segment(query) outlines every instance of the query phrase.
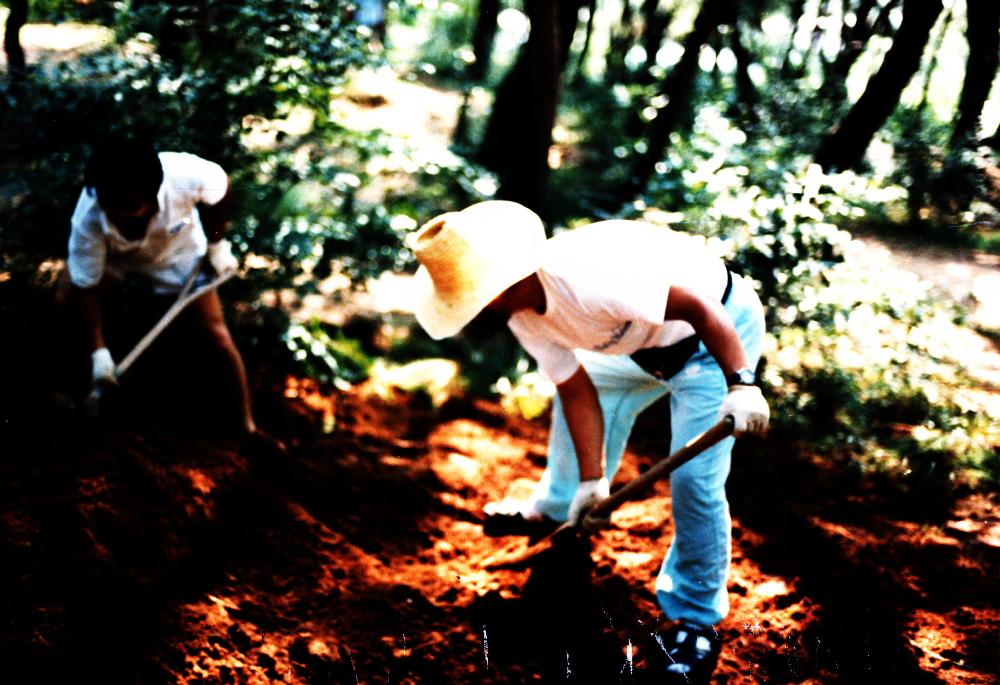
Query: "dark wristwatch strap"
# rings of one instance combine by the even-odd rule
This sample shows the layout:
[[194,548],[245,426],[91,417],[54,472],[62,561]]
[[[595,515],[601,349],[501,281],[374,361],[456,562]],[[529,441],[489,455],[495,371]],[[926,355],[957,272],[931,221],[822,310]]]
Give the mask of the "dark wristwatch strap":
[[726,375],[726,380],[727,386],[742,385],[756,385],[756,375],[752,369],[746,367]]

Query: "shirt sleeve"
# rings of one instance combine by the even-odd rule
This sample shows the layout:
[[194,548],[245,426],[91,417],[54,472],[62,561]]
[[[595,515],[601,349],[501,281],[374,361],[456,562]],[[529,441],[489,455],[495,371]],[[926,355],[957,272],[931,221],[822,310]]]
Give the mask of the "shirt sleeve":
[[214,205],[221,201],[226,194],[229,186],[228,176],[223,168],[218,164],[189,153],[161,153],[161,158],[165,171],[169,170],[176,180],[175,182],[190,194],[195,203]]
[[99,283],[104,273],[107,251],[107,244],[101,228],[101,213],[96,204],[96,198],[89,195],[85,189],[81,194],[72,218],[67,261],[67,267],[71,282],[76,286],[82,288],[91,288]]
[[534,335],[519,325],[511,318],[509,325],[512,332],[524,348],[535,360],[542,375],[556,385],[562,384],[574,375],[581,365],[574,352],[570,349]]

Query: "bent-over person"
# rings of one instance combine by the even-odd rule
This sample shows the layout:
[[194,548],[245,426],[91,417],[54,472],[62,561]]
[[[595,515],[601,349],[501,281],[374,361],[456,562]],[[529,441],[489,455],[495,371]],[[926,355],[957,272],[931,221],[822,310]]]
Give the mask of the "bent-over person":
[[[85,182],[72,217],[66,270],[69,283],[62,284],[58,297],[67,301],[79,316],[91,358],[91,381],[94,387],[116,383],[116,363],[105,341],[102,295],[132,273],[149,281],[155,294],[176,295],[205,260],[217,274],[237,269],[239,265],[224,234],[228,219],[230,192],[228,176],[221,166],[193,154],[176,152],[158,152],[149,144],[126,139],[114,139],[94,149],[85,171]],[[258,431],[252,412],[249,386],[242,358],[229,332],[218,293],[212,289],[191,302],[182,314],[204,330],[219,359],[224,379],[231,388],[238,433],[272,440]],[[195,276],[195,288],[209,280],[203,271]]]
[[[421,265],[417,272],[415,313],[420,324],[435,340],[455,335],[483,311],[506,317],[510,330],[556,387],[546,467],[530,500],[492,502],[485,511],[490,520],[576,522],[588,508],[607,496],[638,413],[669,393],[672,452],[728,415],[734,417],[734,435],[764,431],[770,411],[754,379],[764,334],[763,308],[750,282],[735,274],[696,237],[636,221],[604,221],[564,232],[547,240],[539,216],[515,202],[489,201],[432,219],[407,239]],[[714,627],[729,612],[726,585],[730,561],[731,523],[725,489],[733,441],[730,436],[674,471],[670,480],[674,536],[656,581],[657,601],[674,626],[666,644],[669,654],[668,683],[707,683],[719,656],[720,642]]]

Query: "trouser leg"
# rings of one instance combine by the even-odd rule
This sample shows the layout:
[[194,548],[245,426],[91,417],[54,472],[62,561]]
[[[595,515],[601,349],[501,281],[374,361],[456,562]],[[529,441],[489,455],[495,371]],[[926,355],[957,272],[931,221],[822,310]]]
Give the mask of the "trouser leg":
[[[731,523],[725,487],[730,468],[730,458],[734,440],[727,437],[671,474],[671,503],[674,528],[674,537],[656,582],[657,598],[668,619],[687,621],[707,627],[720,621],[728,612],[727,579],[730,561]],[[719,409],[727,391],[723,373],[709,353],[702,347],[680,373],[668,382],[671,395],[671,451],[676,450],[717,422]],[[754,366],[758,362],[763,336],[763,316],[759,300],[746,283],[735,283],[732,297],[726,307],[732,317],[750,364]]]
[[[670,484],[674,537],[656,582],[658,601],[669,618],[709,626],[719,621],[728,611],[726,584],[730,555],[730,533],[731,525],[725,491],[733,439],[728,437],[671,473]],[[684,369],[693,373],[673,384],[671,395],[671,452],[675,451],[716,422],[719,407],[725,394],[725,383],[721,374],[706,364]]]

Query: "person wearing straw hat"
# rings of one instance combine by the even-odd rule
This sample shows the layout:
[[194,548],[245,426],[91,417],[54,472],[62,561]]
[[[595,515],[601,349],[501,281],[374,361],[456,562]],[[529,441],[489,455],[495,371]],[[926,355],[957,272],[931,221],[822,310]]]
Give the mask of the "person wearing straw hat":
[[[148,142],[117,136],[97,146],[87,163],[84,186],[72,217],[66,268],[56,298],[73,306],[91,353],[92,385],[116,385],[116,363],[104,340],[102,297],[128,274],[137,274],[151,283],[155,294],[168,295],[179,293],[190,276],[206,261],[219,274],[239,267],[228,241],[224,239],[230,197],[228,176],[221,166],[193,154],[157,151]],[[193,301],[184,313],[206,332],[233,389],[240,431],[247,436],[278,445],[277,441],[258,430],[252,413],[249,387],[243,361],[228,330],[218,294],[213,289]],[[203,273],[196,278],[207,280]]]
[[[432,219],[406,239],[420,264],[415,277],[414,313],[421,326],[436,340],[453,336],[483,312],[504,317],[510,330],[556,387],[546,467],[530,500],[492,502],[485,508],[488,519],[573,521],[607,494],[638,413],[669,392],[672,452],[728,414],[734,418],[734,435],[764,432],[770,411],[754,377],[764,334],[763,308],[750,282],[735,274],[696,237],[636,221],[611,220],[565,231],[548,240],[539,216],[517,203],[489,200]],[[713,628],[728,612],[726,585],[730,557],[731,525],[725,491],[733,440],[729,437],[672,473],[670,482],[675,533],[656,582],[657,598],[667,618],[676,623],[666,644],[670,655],[668,677],[679,683],[707,682],[718,658],[720,642]]]

